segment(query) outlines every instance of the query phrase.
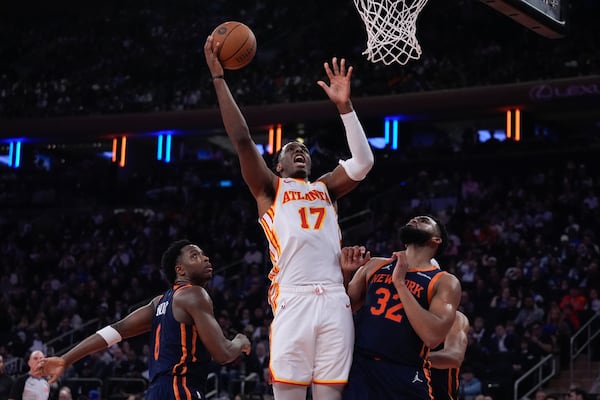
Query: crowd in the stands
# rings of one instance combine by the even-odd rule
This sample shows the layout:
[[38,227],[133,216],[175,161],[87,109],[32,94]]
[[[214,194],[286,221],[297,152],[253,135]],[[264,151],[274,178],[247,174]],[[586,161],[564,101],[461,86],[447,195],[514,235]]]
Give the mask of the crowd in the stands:
[[55,4],[0,13],[0,33],[12,39],[0,42],[0,118],[18,118],[186,110],[210,107],[215,105],[202,52],[205,37],[222,21],[238,19],[254,29],[258,42],[258,52],[252,64],[240,71],[228,71],[228,78],[235,82],[235,95],[241,104],[266,104],[324,99],[315,82],[323,77],[322,63],[333,56],[346,57],[355,68],[353,96],[369,96],[573,77],[599,73],[600,57],[596,45],[600,36],[593,19],[600,7],[595,0],[575,1],[570,5],[568,35],[561,39],[548,39],[528,30],[482,3],[469,1],[450,3],[440,0],[430,0],[418,20],[417,37],[423,50],[422,58],[405,66],[373,64],[363,55],[367,40],[365,27],[352,3],[328,2],[308,3],[267,0],[241,4],[215,0],[208,5],[188,0],[167,3],[153,0],[142,3],[132,1],[111,1],[83,6]]

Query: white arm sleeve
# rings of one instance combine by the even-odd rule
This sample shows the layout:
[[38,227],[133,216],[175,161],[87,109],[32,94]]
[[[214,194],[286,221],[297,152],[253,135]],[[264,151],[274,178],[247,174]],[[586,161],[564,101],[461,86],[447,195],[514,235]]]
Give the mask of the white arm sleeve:
[[340,160],[339,163],[345,170],[347,174],[352,180],[357,181],[363,180],[371,169],[374,163],[374,157],[362,126],[355,112],[353,111],[346,114],[340,114],[345,128],[348,144],[352,157],[347,160]]

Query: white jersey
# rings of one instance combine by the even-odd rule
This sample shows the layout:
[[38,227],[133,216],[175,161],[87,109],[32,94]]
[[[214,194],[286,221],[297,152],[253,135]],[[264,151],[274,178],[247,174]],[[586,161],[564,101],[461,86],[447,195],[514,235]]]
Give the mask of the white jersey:
[[302,179],[279,178],[275,199],[268,211],[259,219],[269,243],[270,256],[273,266],[269,276],[274,286],[292,286],[318,284],[343,284],[343,279],[340,265],[341,245],[341,236],[336,209],[330,198],[326,185],[322,181],[308,182]]

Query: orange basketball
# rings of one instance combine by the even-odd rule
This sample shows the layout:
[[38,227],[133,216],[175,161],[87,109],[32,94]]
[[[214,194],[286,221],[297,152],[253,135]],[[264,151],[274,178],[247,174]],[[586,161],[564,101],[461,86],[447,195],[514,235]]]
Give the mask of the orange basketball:
[[256,39],[254,34],[248,26],[240,22],[234,21],[229,21],[221,24],[214,29],[212,33],[214,47],[217,43],[221,43],[217,55],[224,69],[232,70],[236,70],[244,67],[250,63],[256,54]]

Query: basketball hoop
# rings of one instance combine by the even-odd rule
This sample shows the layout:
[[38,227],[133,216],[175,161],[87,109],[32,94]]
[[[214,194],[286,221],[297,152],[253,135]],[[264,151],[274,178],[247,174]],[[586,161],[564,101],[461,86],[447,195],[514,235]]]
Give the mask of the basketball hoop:
[[368,60],[374,63],[379,62],[389,65],[395,62],[404,65],[413,59],[419,59],[422,53],[420,46],[416,37],[416,20],[428,0],[353,0],[358,11],[366,27],[367,35],[367,49],[362,53],[367,55]]

